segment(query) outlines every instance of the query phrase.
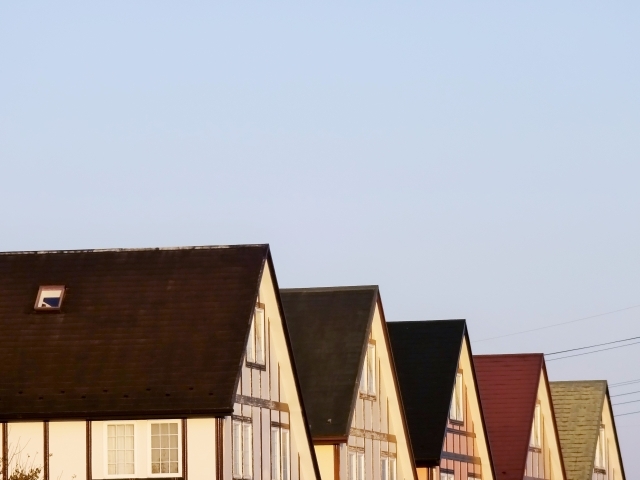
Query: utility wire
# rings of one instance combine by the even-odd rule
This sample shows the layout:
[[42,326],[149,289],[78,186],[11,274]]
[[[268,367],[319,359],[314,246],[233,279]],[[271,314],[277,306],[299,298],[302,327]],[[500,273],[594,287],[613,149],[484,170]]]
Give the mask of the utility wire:
[[569,324],[583,321],[624,311],[632,309],[639,308],[640,305],[636,305],[628,307],[622,309],[611,311],[577,319],[572,320],[549,325],[532,329],[525,330],[508,334],[501,335],[493,337],[477,340],[475,340],[475,344],[476,343],[513,336],[532,332],[556,327]]
[[594,351],[565,356],[553,358],[546,361],[549,362],[564,359],[574,357],[587,355],[604,351],[621,348],[633,345],[640,344],[640,340],[639,342],[630,343],[630,344],[623,345],[596,350]]
[[640,393],[640,391],[633,391],[635,392],[630,392],[619,394],[614,395],[610,395],[610,397],[615,397],[629,395],[633,394]]
[[610,384],[609,387],[612,388],[617,387],[626,386],[631,384],[640,383],[640,379],[635,379],[637,380],[632,380],[628,381],[620,382],[614,384]]
[[597,344],[592,345],[578,348],[571,349],[545,354],[545,356],[557,355],[558,354],[581,350],[593,348],[600,346],[608,345],[618,343],[625,342],[633,340],[640,339],[640,335],[635,337],[632,337],[625,339],[609,342]]
[[636,414],[640,413],[640,411],[634,411],[636,412],[631,412],[620,414],[613,415],[616,417],[629,415]]
[[631,403],[635,403],[640,402],[640,400],[633,400],[631,401],[623,402],[612,404],[614,406],[618,405],[622,405]]

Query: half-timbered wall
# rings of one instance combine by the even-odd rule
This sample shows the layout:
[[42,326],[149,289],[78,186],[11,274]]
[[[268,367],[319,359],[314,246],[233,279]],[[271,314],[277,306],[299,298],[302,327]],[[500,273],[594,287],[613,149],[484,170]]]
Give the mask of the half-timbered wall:
[[613,417],[607,397],[605,398],[603,408],[601,424],[604,429],[605,447],[605,468],[596,468],[594,463],[594,470],[592,476],[592,480],[622,480],[622,471],[621,460],[613,427]]
[[[252,480],[270,480],[272,472],[272,444],[271,437],[272,427],[288,430],[290,435],[289,471],[291,480],[314,480],[315,476],[311,451],[306,433],[301,406],[296,388],[292,364],[288,354],[283,325],[269,267],[266,263],[256,304],[265,311],[266,361],[264,366],[244,361],[238,386],[234,408],[234,416],[225,418],[225,451],[232,448],[232,427],[233,419],[251,423],[253,433],[253,475]],[[231,461],[224,463],[224,480],[233,480],[233,473]]]
[[[409,451],[408,441],[405,432],[393,373],[380,309],[378,304],[374,312],[371,331],[368,343],[375,346],[376,394],[371,395],[359,391],[352,418],[350,433],[347,444],[342,444],[335,448],[334,468],[340,480],[413,480],[415,475]],[[349,452],[364,455],[364,471],[360,479],[356,478],[350,478],[349,469]],[[382,472],[383,458],[391,470],[395,466],[395,474],[391,471],[386,477]],[[326,452],[319,452],[319,448],[327,450],[327,446],[317,446],[316,450],[322,458]],[[363,371],[367,368],[366,361],[361,367]]]
[[548,390],[544,372],[540,376],[539,386],[536,403],[540,409],[541,423],[540,427],[541,433],[540,447],[531,446],[532,441],[530,440],[525,470],[524,474],[525,478],[552,480],[558,480],[563,478],[560,453],[560,447],[557,440],[550,400],[550,393]]

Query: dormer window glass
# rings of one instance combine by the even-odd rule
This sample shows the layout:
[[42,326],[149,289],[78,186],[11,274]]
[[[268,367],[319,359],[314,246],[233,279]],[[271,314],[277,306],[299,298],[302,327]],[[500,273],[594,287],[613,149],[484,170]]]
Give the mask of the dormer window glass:
[[65,286],[41,286],[39,290],[34,308],[40,311],[44,311],[49,310],[53,311],[60,310],[64,296],[65,290]]
[[247,361],[249,363],[264,365],[266,361],[265,328],[265,312],[263,304],[259,304],[255,309],[251,325],[246,355]]

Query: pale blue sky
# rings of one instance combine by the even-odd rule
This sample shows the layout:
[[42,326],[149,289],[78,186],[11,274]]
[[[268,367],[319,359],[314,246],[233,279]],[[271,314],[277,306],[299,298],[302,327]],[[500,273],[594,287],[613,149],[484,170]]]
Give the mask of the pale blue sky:
[[[268,242],[272,247],[280,284],[287,287],[380,283],[388,319],[468,318],[473,341],[640,304],[640,4],[636,2],[484,1],[460,2],[227,2],[223,6],[208,2],[3,2],[0,6],[0,250],[125,247]],[[475,353],[558,350],[639,335],[640,308],[563,327],[474,344]],[[548,364],[551,379],[606,378],[613,382],[640,378],[640,345]],[[629,479],[640,467],[640,414],[618,419]],[[617,407],[616,412],[640,410],[640,403]]]

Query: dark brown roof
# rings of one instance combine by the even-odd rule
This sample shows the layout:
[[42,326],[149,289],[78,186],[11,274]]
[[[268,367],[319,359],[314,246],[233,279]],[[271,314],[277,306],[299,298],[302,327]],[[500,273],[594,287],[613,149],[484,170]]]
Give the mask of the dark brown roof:
[[401,393],[409,427],[415,460],[418,466],[434,466],[439,465],[445,436],[454,384],[466,327],[464,320],[445,320],[441,321],[423,321],[391,322],[387,323]]
[[357,287],[316,288],[306,289],[282,289],[280,293],[290,336],[307,416],[313,437],[343,437],[348,435],[359,381],[360,370],[366,350],[367,341],[378,296],[378,288],[374,286]]
[[475,355],[474,359],[476,374],[496,476],[500,480],[523,480],[540,378],[543,373],[544,363],[544,354],[519,354],[517,355]]
[[[130,250],[8,253],[0,255],[0,415],[3,419],[28,418],[99,418],[229,413],[265,261],[270,261],[268,245],[249,246]],[[38,288],[43,285],[65,285],[66,291],[61,312],[35,312],[33,308]]]

